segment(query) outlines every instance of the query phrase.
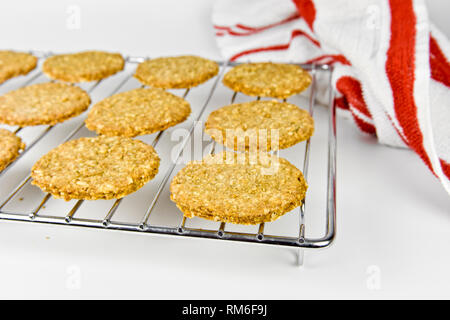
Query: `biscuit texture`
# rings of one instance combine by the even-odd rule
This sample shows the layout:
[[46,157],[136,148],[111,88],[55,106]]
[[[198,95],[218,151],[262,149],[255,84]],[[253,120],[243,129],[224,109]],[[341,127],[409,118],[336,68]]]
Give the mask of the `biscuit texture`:
[[139,65],[134,76],[143,84],[153,87],[168,89],[173,89],[190,88],[198,85],[208,80],[218,74],[219,68],[218,64],[216,62],[196,56],[179,56],[175,57],[165,57],[148,60],[139,64]]
[[18,89],[10,92],[0,97],[0,122],[9,125],[29,126],[36,125],[52,125],[61,122],[78,115],[87,109],[90,103],[90,97],[85,91],[78,87],[62,83],[40,83]]
[[271,97],[283,99],[303,91],[311,84],[311,76],[299,66],[288,64],[283,64],[266,62],[264,63],[254,63],[242,64],[234,67],[226,73],[223,79],[223,83],[228,87],[234,91],[241,92],[247,95],[265,97]]
[[100,80],[108,77],[122,70],[123,70],[125,61],[120,53],[111,53],[99,51],[86,51],[77,53],[56,55],[47,58],[43,64],[43,71],[49,78],[74,83]]
[[301,141],[307,140],[314,133],[314,121],[307,111],[301,109],[295,105],[288,103],[281,103],[275,100],[269,101],[254,101],[226,106],[212,112],[209,116],[205,124],[205,131],[216,141],[223,144],[231,149],[242,151],[265,151],[283,149],[287,148]]
[[11,78],[21,75],[25,75],[35,68],[37,64],[37,58],[31,54],[6,50],[0,50],[0,84]]
[[273,221],[300,205],[305,196],[307,185],[301,171],[284,159],[265,153],[256,154],[227,152],[223,152],[218,154],[206,156],[202,161],[194,161],[187,164],[173,179],[170,186],[171,198],[187,218],[195,216],[211,220],[239,224],[256,224]]
[[174,95],[158,88],[141,88],[117,94],[105,99],[93,106],[86,120],[86,127],[100,134],[111,136],[123,136],[132,137],[140,135],[150,134],[154,132],[164,130],[186,120],[191,112],[190,106],[188,102],[182,98]]
[[25,145],[20,138],[13,133],[8,130],[4,129],[0,129],[0,173],[4,169],[19,156],[19,152],[24,149],[25,149]]
[[124,137],[112,137],[100,136],[92,138],[82,138],[67,142],[50,151],[34,164],[31,175],[33,179],[32,183],[57,198],[61,198],[66,200],[75,199],[92,200],[121,198],[139,189],[157,174],[160,160],[153,147],[140,141]]

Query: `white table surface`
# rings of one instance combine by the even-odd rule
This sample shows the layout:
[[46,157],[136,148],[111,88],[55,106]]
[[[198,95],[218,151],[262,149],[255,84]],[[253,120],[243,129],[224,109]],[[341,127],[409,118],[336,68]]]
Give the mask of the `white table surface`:
[[[296,253],[295,249],[196,239],[166,237],[24,223],[0,221],[0,298],[287,298],[450,298],[450,251],[450,198],[419,158],[412,152],[378,145],[374,139],[360,133],[351,121],[338,119],[338,180],[337,191],[338,234],[335,244],[328,249],[306,252],[305,267],[299,268],[295,265]],[[35,49],[59,51],[73,51],[95,48],[120,51],[126,54],[158,56],[185,53],[194,53],[216,59],[221,59],[214,43],[209,18],[212,2],[208,0],[188,1],[105,1],[19,1],[3,1],[0,5],[0,25],[2,30],[2,46],[17,49]],[[429,1],[432,5],[430,12],[437,25],[450,34],[445,12],[449,12],[449,3],[444,1]],[[67,8],[76,4],[81,10],[81,29],[72,30],[66,28]]]

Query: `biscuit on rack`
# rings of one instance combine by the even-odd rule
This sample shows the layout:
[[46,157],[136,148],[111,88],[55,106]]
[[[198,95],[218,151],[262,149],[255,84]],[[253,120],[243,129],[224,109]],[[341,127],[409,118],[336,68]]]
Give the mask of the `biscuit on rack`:
[[37,58],[34,56],[28,53],[11,51],[7,50],[0,50],[0,84],[11,78],[21,75],[25,75],[35,68],[37,64]]
[[295,105],[288,103],[282,103],[275,100],[270,101],[266,100],[260,100],[226,106],[212,112],[209,116],[205,124],[205,131],[216,141],[223,144],[231,149],[242,151],[266,151],[284,149],[294,145],[311,137],[314,131],[314,121],[307,111],[301,109]]
[[217,75],[219,70],[219,66],[216,62],[196,56],[178,56],[174,57],[165,57],[148,60],[143,62],[138,65],[136,72],[134,76],[143,84],[148,86],[169,89],[181,89],[194,87],[204,82]]
[[10,92],[0,97],[0,123],[11,125],[25,126],[42,125],[52,125],[61,122],[78,115],[87,109],[90,103],[90,97],[85,91],[78,87],[62,83],[49,83],[36,84],[21,88]]
[[99,134],[111,136],[121,136],[134,137],[140,135],[150,134],[155,132],[164,130],[181,122],[187,119],[191,112],[190,106],[188,102],[182,98],[158,88],[140,88],[114,95],[101,101],[93,106],[85,122],[88,129],[95,131]]
[[239,224],[256,224],[273,221],[302,204],[307,189],[307,185],[302,172],[286,160],[266,153],[255,154],[245,153],[224,152],[207,156],[201,161],[193,161],[179,171],[170,184],[171,198],[187,218],[195,216],[211,220]]
[[223,83],[228,87],[234,91],[243,93],[250,96],[269,97],[284,99],[292,95],[297,94],[305,90],[311,83],[312,79],[308,72],[296,65],[264,62],[262,63],[250,63],[238,65],[234,67],[226,73],[223,79]]
[[146,183],[155,177],[158,171],[160,159],[153,147],[141,141],[123,137],[114,137],[101,136],[92,138],[82,138],[64,143],[49,152],[36,162],[32,168],[33,184],[39,187],[45,192],[51,193],[55,197],[67,200],[74,199],[92,200],[103,199],[114,199],[121,198],[140,189]]
[[25,149],[25,145],[20,138],[13,133],[8,130],[0,128],[0,173],[4,169],[19,156],[19,152]]
[[46,59],[43,64],[43,72],[52,79],[74,83],[78,82],[97,81],[108,77],[122,70],[123,70],[125,61],[121,54],[117,53],[112,53],[100,51],[85,51],[77,53],[55,55]]

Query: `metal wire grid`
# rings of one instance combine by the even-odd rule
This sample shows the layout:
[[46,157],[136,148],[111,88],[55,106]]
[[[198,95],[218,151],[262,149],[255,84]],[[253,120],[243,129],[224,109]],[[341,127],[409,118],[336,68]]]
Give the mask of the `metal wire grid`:
[[[325,64],[316,64],[300,65],[305,69],[311,71],[312,81],[309,98],[309,113],[313,115],[317,89],[317,71],[324,71],[329,73],[330,84],[329,88],[328,119],[328,164],[327,183],[326,228],[324,236],[317,238],[306,238],[305,233],[305,221],[306,205],[305,200],[299,210],[299,218],[298,237],[268,235],[264,234],[265,223],[260,224],[257,233],[248,233],[225,231],[226,223],[221,223],[218,229],[212,230],[186,227],[187,218],[183,216],[178,227],[169,227],[152,225],[148,223],[151,215],[161,193],[168,181],[194,130],[195,123],[201,119],[205,110],[214,94],[215,90],[227,67],[239,64],[235,62],[220,62],[221,70],[214,82],[198,115],[189,128],[189,135],[183,139],[176,159],[165,173],[149,206],[140,222],[136,223],[125,223],[112,220],[123,199],[117,199],[110,208],[102,220],[94,219],[76,218],[76,213],[84,201],[79,199],[64,217],[38,214],[51,197],[50,193],[44,196],[38,206],[29,213],[19,212],[10,212],[3,209],[31,180],[30,174],[24,178],[0,203],[0,219],[66,225],[114,230],[132,231],[143,233],[165,234],[181,236],[228,240],[296,247],[301,249],[306,248],[321,248],[329,246],[333,242],[336,231],[336,201],[335,197],[336,183],[336,126],[334,98],[334,94],[331,88],[331,79],[332,67]],[[0,173],[0,178],[30,150],[52,130],[55,126],[46,126],[28,145],[18,158]],[[307,139],[303,164],[304,179],[308,179],[309,158],[311,141]],[[134,73],[129,73],[108,95],[112,95],[118,92],[131,78]],[[84,126],[83,121],[62,142],[70,141]],[[126,63],[136,64],[145,60],[145,57],[126,57]],[[27,86],[43,74],[39,71],[28,79],[22,86]],[[158,144],[164,131],[159,131],[152,143],[153,148]],[[31,52],[41,59],[48,57],[52,53],[41,53]],[[91,94],[98,86],[102,80],[94,83],[87,91]],[[299,264],[303,264],[303,250],[299,250],[298,260]],[[236,97],[237,91],[232,95],[231,102],[233,103]],[[184,93],[183,98],[189,94],[189,88]],[[19,127],[15,130],[16,134],[23,129]],[[210,152],[213,153],[215,148],[214,143]]]

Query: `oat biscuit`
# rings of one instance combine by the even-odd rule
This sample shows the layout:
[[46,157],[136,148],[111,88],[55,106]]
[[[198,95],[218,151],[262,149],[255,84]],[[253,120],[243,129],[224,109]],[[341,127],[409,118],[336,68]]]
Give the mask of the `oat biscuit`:
[[4,169],[19,156],[19,152],[24,149],[25,149],[25,145],[20,138],[13,133],[8,130],[4,129],[0,129],[0,173]]
[[35,68],[37,64],[37,58],[30,54],[22,52],[18,52],[6,50],[0,50],[0,84],[11,78],[21,75],[25,75]]
[[[186,217],[196,216],[211,220],[240,224],[256,224],[273,221],[300,205],[305,196],[307,185],[301,171],[284,159],[264,153],[252,160],[248,153],[223,152],[218,154],[206,156],[202,161],[194,161],[187,164],[173,179],[170,186],[171,198]],[[240,159],[243,155],[246,159]]]
[[100,136],[92,138],[82,138],[67,142],[50,151],[34,164],[32,171],[33,184],[57,198],[62,198],[66,200],[75,199],[93,200],[121,198],[138,190],[157,174],[159,166],[159,158],[153,147],[138,140],[122,137],[112,137]]
[[148,60],[140,64],[137,68],[135,76],[141,83],[149,86],[167,89],[173,89],[190,88],[198,85],[217,75],[219,68],[216,62],[203,58],[195,56],[178,56],[176,57],[165,57]]
[[73,83],[80,82],[94,81],[106,78],[124,69],[124,60],[121,54],[98,51],[86,51],[72,54],[64,54],[52,56],[46,59],[43,65],[43,72],[52,79],[64,81]]
[[253,63],[243,64],[236,66],[226,73],[223,79],[223,83],[228,87],[234,91],[241,92],[247,95],[265,97],[271,97],[283,99],[295,94],[299,93],[306,89],[311,84],[311,76],[304,70],[298,66],[289,64],[283,64],[266,62],[264,63]]
[[307,111],[301,109],[295,105],[288,103],[281,103],[275,100],[269,101],[254,101],[226,106],[212,112],[209,116],[205,124],[205,131],[216,141],[223,144],[232,149],[242,151],[246,150],[254,151],[258,150],[265,151],[283,149],[287,148],[301,141],[307,140],[314,133],[314,121]]
[[42,124],[52,125],[61,122],[78,115],[87,109],[90,103],[90,97],[85,91],[78,87],[62,83],[40,83],[18,89],[10,92],[0,97],[0,123],[23,126],[44,125]]
[[174,95],[158,88],[141,88],[117,94],[105,99],[93,106],[89,113],[86,123],[87,128],[95,131],[99,134],[111,136],[122,136],[133,137],[139,135],[150,134],[154,132],[164,130],[186,120],[191,111],[189,103],[182,98]]

